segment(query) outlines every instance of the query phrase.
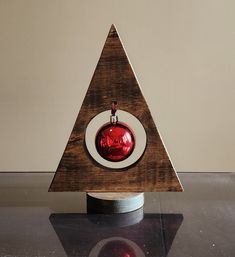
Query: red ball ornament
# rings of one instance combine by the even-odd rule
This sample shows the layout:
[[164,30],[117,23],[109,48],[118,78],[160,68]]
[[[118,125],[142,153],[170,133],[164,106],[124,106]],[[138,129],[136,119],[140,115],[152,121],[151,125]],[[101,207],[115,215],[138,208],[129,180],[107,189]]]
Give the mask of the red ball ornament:
[[99,154],[105,159],[109,161],[116,162],[124,160],[130,156],[133,151],[135,144],[135,140],[134,136],[132,132],[126,125],[118,123],[114,124],[110,123],[110,124],[103,126],[98,132],[96,136],[96,148]]

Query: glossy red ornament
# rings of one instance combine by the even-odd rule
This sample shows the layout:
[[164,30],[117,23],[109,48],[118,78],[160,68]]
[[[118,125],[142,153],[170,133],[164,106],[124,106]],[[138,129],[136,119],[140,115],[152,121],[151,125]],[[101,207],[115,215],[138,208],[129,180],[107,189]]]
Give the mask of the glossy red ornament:
[[96,136],[96,148],[99,154],[106,160],[116,162],[124,160],[130,156],[133,151],[135,144],[135,140],[134,136],[132,132],[126,125],[119,123],[114,124],[110,123],[110,124],[103,126],[98,132]]

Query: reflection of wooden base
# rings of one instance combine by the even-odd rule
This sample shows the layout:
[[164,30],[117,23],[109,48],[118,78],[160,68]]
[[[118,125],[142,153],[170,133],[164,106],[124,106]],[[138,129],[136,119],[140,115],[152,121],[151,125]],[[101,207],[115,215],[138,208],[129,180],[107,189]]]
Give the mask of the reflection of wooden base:
[[87,193],[87,212],[90,213],[123,213],[130,212],[136,210],[140,208],[144,205],[144,193]]

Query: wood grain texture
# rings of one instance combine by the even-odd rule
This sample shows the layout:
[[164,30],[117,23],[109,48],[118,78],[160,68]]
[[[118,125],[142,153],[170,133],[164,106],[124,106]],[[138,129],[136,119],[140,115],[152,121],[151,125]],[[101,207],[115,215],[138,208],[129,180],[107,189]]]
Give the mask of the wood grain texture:
[[[125,52],[115,27],[112,25],[90,84],[66,147],[49,190],[50,191],[75,191],[98,192],[132,192],[155,191],[183,191],[182,187],[177,176],[162,142],[146,102],[143,96]],[[86,127],[92,118],[102,111],[110,109],[110,104],[113,99],[117,100],[119,108],[132,114],[137,117],[144,127],[147,135],[147,144],[145,152],[138,162],[127,168],[120,170],[113,170],[100,165],[89,155],[85,145],[85,135]]]

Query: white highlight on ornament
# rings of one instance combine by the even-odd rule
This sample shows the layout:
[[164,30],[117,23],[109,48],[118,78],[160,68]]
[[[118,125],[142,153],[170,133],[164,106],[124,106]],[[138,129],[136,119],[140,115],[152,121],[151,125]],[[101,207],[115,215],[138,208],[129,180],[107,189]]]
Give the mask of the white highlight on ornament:
[[89,153],[95,161],[106,167],[114,169],[119,169],[127,167],[137,162],[144,152],[146,146],[147,140],[146,132],[143,126],[139,120],[133,115],[128,112],[120,110],[117,110],[116,114],[118,117],[119,122],[124,124],[128,126],[132,131],[134,135],[135,139],[135,146],[133,151],[129,157],[122,161],[116,162],[109,161],[103,158],[97,151],[95,142],[97,133],[100,129],[102,127],[108,123],[110,116],[110,110],[107,110],[96,115],[88,124],[86,129],[85,138],[85,142],[87,149]]

